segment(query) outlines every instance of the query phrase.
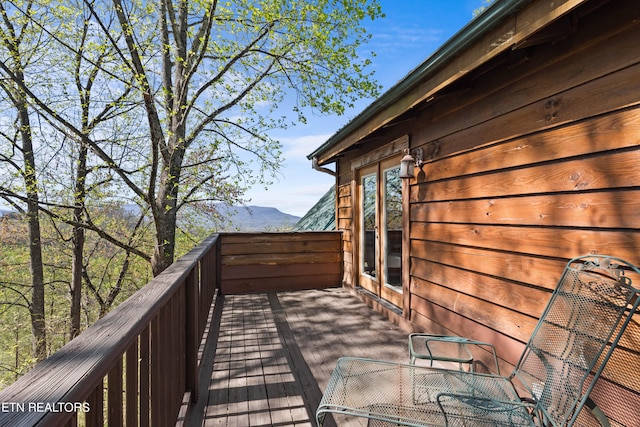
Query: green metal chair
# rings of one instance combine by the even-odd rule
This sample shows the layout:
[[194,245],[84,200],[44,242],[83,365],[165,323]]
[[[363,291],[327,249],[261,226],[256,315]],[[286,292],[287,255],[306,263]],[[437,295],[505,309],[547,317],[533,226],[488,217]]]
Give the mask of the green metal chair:
[[[339,358],[315,415],[320,427],[327,413],[333,413],[368,418],[371,425],[428,426],[520,426],[541,427],[582,425],[581,408],[593,406],[589,396],[640,303],[640,290],[632,286],[630,274],[640,274],[640,270],[626,261],[607,256],[592,255],[575,258],[568,263],[556,288],[512,374],[508,377],[359,358]],[[601,424],[608,424],[603,417]]]

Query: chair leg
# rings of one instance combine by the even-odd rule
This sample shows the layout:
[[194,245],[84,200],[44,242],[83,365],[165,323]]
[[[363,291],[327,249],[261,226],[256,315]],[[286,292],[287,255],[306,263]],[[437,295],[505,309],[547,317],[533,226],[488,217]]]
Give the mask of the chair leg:
[[611,427],[608,417],[604,413],[595,403],[591,398],[588,398],[586,402],[586,406],[590,409],[593,415],[598,421],[602,427]]

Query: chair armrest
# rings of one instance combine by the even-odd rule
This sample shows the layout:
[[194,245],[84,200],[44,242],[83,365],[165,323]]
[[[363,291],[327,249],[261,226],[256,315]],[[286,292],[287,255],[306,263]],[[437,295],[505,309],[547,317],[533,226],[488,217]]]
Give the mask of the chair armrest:
[[478,346],[489,352],[492,356],[495,369],[497,374],[500,375],[500,369],[494,344],[457,336],[439,335],[417,333],[409,334],[409,351],[412,363],[419,354],[427,354],[429,359],[434,360],[449,361],[463,363],[471,363],[473,357],[468,346]]

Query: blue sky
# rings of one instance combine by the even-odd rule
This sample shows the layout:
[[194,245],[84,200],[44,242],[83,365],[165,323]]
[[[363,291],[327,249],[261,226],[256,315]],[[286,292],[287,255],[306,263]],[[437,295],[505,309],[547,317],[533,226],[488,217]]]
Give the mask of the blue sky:
[[[473,18],[473,12],[484,4],[485,0],[380,0],[385,17],[375,21],[368,20],[365,24],[372,37],[365,50],[377,52],[373,62],[376,80],[383,86],[382,93],[390,88],[425,60]],[[248,205],[271,206],[291,215],[303,216],[336,181],[332,176],[313,170],[307,156],[371,103],[374,99],[364,100],[341,116],[320,117],[309,115],[307,124],[294,127],[273,135],[282,142],[285,161],[281,173],[267,190],[257,185],[247,193]]]

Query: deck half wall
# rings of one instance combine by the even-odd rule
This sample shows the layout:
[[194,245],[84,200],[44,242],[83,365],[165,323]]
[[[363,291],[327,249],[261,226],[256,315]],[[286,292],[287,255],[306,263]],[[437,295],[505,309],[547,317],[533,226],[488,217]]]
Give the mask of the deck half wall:
[[341,286],[342,276],[341,232],[317,232],[309,233],[301,232],[299,233],[225,233],[221,235],[221,276],[220,289],[225,294],[233,294],[259,292],[336,287]]

